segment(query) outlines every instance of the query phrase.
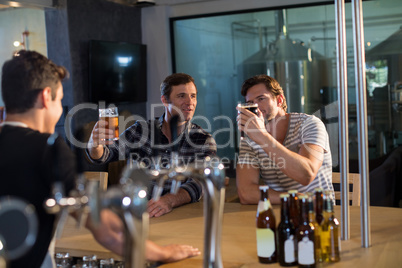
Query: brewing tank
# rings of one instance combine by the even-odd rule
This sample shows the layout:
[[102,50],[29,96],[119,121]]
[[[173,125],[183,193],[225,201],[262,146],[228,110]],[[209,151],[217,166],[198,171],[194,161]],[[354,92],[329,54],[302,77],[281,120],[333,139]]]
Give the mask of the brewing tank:
[[248,58],[241,64],[244,77],[247,78],[260,74],[266,74],[276,79],[282,87],[288,104],[288,112],[301,112],[313,114],[323,106],[336,100],[336,82],[332,76],[333,67],[336,63],[332,60],[326,58],[312,49],[307,47],[303,42],[290,39],[287,33],[286,18],[286,12],[283,10],[276,12],[277,38],[274,42],[269,43],[262,49]]

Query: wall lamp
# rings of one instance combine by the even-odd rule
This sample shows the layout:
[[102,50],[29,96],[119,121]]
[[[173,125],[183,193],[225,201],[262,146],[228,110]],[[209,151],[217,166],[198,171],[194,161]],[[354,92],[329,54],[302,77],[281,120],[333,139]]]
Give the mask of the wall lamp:
[[14,41],[13,45],[16,47],[22,46],[24,50],[28,50],[29,49],[28,44],[28,40],[29,32],[30,31],[26,30],[22,33],[22,42],[18,41]]

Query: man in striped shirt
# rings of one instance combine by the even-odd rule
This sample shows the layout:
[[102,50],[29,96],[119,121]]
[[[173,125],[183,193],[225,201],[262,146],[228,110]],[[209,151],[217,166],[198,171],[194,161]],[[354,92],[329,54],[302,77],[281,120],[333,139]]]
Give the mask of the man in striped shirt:
[[[121,155],[126,158],[132,156],[136,161],[145,163],[149,167],[155,160],[155,151],[161,156],[160,162],[162,166],[170,163],[173,144],[178,144],[178,150],[179,160],[186,165],[197,160],[203,160],[206,156],[216,156],[216,143],[212,136],[197,125],[190,122],[193,117],[197,103],[197,89],[192,76],[182,73],[176,73],[165,78],[161,85],[161,100],[165,108],[164,114],[155,121],[137,121],[123,132],[118,141],[107,141],[114,137],[114,130],[108,128],[106,121],[98,121],[95,125],[88,143],[88,155],[94,163],[102,164],[118,160]],[[158,217],[170,212],[174,208],[189,203],[198,201],[202,196],[202,186],[196,180],[189,178],[182,182],[177,194],[170,194],[172,183],[171,179],[165,181],[161,198],[157,201],[151,199],[148,204],[148,210],[150,217]],[[172,140],[171,131],[169,123],[171,118],[175,115],[179,115],[178,132],[179,136],[177,140]],[[155,147],[152,133],[160,139]],[[150,197],[153,190],[151,186],[148,193]],[[156,182],[152,181],[153,187]]]
[[248,137],[241,141],[238,161],[236,170],[238,194],[242,204],[257,204],[259,199],[259,183],[260,179],[266,184],[270,186],[269,195],[271,202],[275,204],[280,204],[279,194],[293,189],[303,192],[312,192],[319,187],[333,192],[332,179],[332,162],[328,136],[324,125],[321,120],[314,116],[300,113],[287,113],[287,104],[282,88],[276,80],[266,75],[259,75],[246,80],[243,84],[241,92],[247,103],[258,103],[258,116],[244,108],[237,107],[239,114],[237,118],[238,128],[246,133]]

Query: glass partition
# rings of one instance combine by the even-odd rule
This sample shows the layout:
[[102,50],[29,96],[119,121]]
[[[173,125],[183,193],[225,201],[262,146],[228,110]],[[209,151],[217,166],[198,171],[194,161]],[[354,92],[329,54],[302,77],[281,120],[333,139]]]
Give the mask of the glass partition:
[[[191,74],[195,79],[198,90],[198,104],[194,121],[213,134],[218,144],[218,155],[235,161],[238,148],[239,134],[237,130],[235,105],[244,100],[240,93],[242,82],[255,74],[267,74],[277,79],[283,88],[287,99],[289,112],[302,112],[315,115],[323,120],[329,133],[334,170],[338,170],[338,115],[336,71],[335,8],[332,4],[326,5],[295,7],[251,11],[234,14],[208,15],[190,18],[172,18],[174,61],[173,71]],[[402,77],[402,58],[401,33],[402,19],[401,0],[363,1],[365,41],[366,45],[369,135],[370,159],[378,159],[389,153],[393,148],[402,145]],[[348,67],[349,124],[350,160],[357,162],[356,94],[355,89],[351,5],[346,3]],[[350,171],[356,172],[357,165],[351,164]]]

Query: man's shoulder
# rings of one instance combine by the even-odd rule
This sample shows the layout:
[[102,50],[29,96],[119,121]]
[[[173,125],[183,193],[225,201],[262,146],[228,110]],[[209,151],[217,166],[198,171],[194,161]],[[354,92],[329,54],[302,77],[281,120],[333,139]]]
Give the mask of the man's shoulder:
[[305,113],[290,113],[290,118],[294,120],[302,120],[300,121],[308,120],[314,118],[319,119],[316,116],[307,114]]
[[299,126],[303,125],[316,124],[323,124],[323,122],[319,118],[314,115],[311,115],[303,113],[291,113],[290,116],[290,127],[295,126],[299,125]]
[[42,133],[36,130],[26,127],[6,126],[2,126],[2,131],[3,133],[7,139],[17,139],[21,141],[37,142],[40,143],[46,142],[50,135],[49,133]]

